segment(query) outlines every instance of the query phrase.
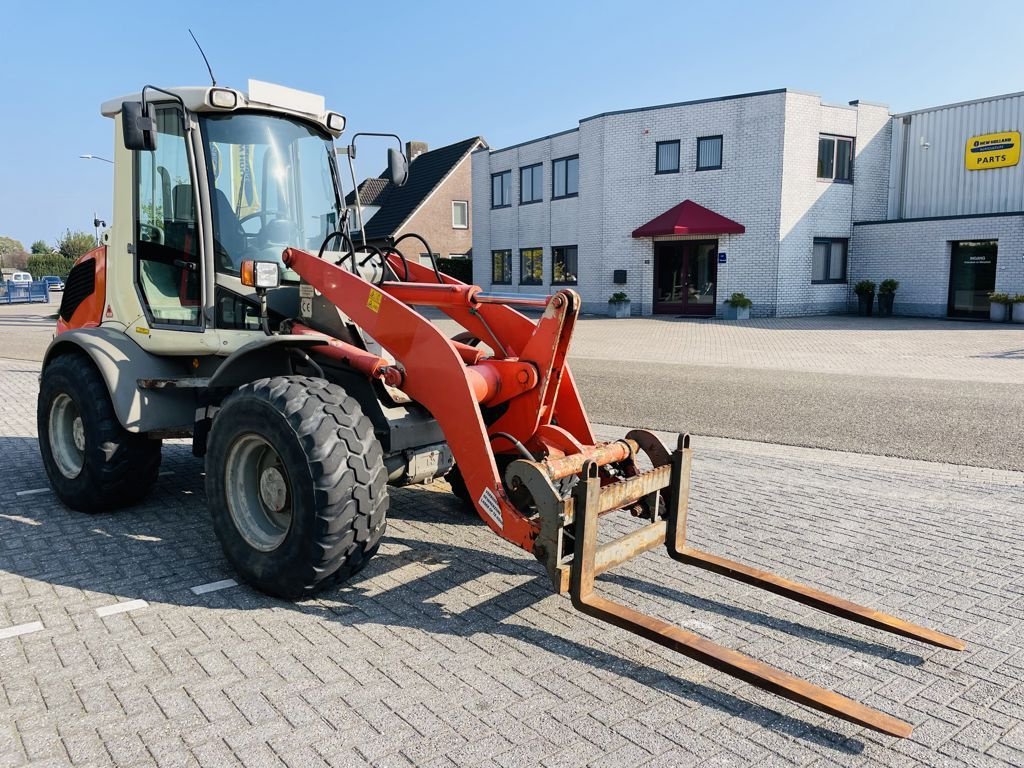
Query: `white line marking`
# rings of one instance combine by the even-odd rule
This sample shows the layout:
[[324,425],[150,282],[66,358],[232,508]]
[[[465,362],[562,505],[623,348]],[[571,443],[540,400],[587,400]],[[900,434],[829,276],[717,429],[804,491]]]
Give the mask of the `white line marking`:
[[172,470],[165,470],[167,471],[162,471],[157,474],[161,477],[165,476],[174,475],[176,471]]
[[28,525],[37,526],[43,525],[42,523],[36,520],[18,515],[12,515],[0,514],[0,518],[6,519]]
[[51,488],[47,487],[45,488],[41,488],[19,491],[15,495],[19,497],[24,496],[35,495],[50,492]]
[[191,591],[195,594],[198,595],[238,586],[238,582],[233,579],[226,579],[191,587]]
[[38,621],[28,623],[0,629],[0,640],[18,636],[35,632],[44,629],[43,624]]
[[96,609],[97,616],[104,617],[130,611],[147,608],[148,604],[145,600],[137,599],[100,607]]

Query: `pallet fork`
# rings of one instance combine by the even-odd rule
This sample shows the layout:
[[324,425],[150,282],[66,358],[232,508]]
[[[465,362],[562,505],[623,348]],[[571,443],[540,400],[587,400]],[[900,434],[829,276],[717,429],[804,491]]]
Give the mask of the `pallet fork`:
[[[444,276],[392,253],[388,258],[391,275],[405,278],[371,283],[351,271],[296,249],[287,249],[283,260],[339,309],[346,319],[395,357],[393,362],[332,339],[332,351],[366,374],[400,390],[429,410],[443,429],[467,493],[481,519],[499,536],[534,554],[546,566],[556,592],[569,594],[576,609],[780,696],[889,735],[907,737],[911,725],[604,597],[596,592],[596,576],[645,552],[664,545],[670,558],[766,590],[843,618],[946,649],[963,650],[963,641],[692,547],[685,540],[692,453],[689,436],[681,436],[672,454],[651,432],[636,429],[617,442],[596,441],[565,358],[580,305],[577,293],[564,289],[551,296],[497,295]],[[412,307],[429,306],[439,309],[493,349],[493,355],[446,337]],[[598,544],[598,521],[603,515],[623,510],[644,521],[642,526],[615,540]],[[524,303],[545,310],[537,323],[511,308]],[[645,454],[653,468],[641,472],[638,453]]]

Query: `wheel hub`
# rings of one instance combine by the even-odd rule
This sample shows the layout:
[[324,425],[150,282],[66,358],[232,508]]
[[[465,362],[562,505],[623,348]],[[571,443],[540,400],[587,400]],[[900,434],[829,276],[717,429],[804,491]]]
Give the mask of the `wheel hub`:
[[85,451],[85,438],[83,422],[81,417],[77,416],[74,420],[72,426],[72,435],[75,448],[79,451]]
[[47,428],[49,447],[56,468],[65,478],[74,479],[80,474],[84,466],[86,442],[84,423],[74,400],[65,392],[61,392],[54,397],[49,410]]
[[272,512],[279,513],[285,508],[287,501],[287,489],[284,477],[278,467],[269,467],[261,473],[259,484],[261,502]]

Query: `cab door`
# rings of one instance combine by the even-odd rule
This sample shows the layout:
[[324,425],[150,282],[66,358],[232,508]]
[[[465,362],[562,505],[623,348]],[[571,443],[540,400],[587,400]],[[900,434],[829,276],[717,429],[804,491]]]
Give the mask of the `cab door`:
[[181,107],[176,104],[156,106],[157,146],[152,152],[135,152],[134,248],[135,260],[135,285],[145,316],[147,328],[134,330],[143,336],[151,336],[149,347],[166,331],[202,332],[204,328],[202,246],[197,214],[198,198],[196,192],[193,157]]

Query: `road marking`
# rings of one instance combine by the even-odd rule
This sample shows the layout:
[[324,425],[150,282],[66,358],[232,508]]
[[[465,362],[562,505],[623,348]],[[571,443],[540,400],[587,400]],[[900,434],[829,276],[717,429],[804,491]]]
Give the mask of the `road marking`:
[[18,515],[14,515],[0,514],[0,518],[6,519],[28,525],[37,526],[42,525],[42,523],[36,520]]
[[50,492],[51,489],[48,487],[41,488],[19,491],[15,495],[19,497],[40,494]]
[[162,471],[157,474],[161,477],[165,476],[174,475],[176,471],[172,470],[165,470],[167,471]]
[[43,624],[38,621],[28,623],[0,629],[0,640],[18,636],[35,632],[44,629]]
[[238,582],[233,579],[226,579],[191,587],[191,591],[195,594],[198,595],[238,586]]
[[145,600],[137,599],[100,607],[95,610],[99,618],[130,611],[147,608],[148,604]]

